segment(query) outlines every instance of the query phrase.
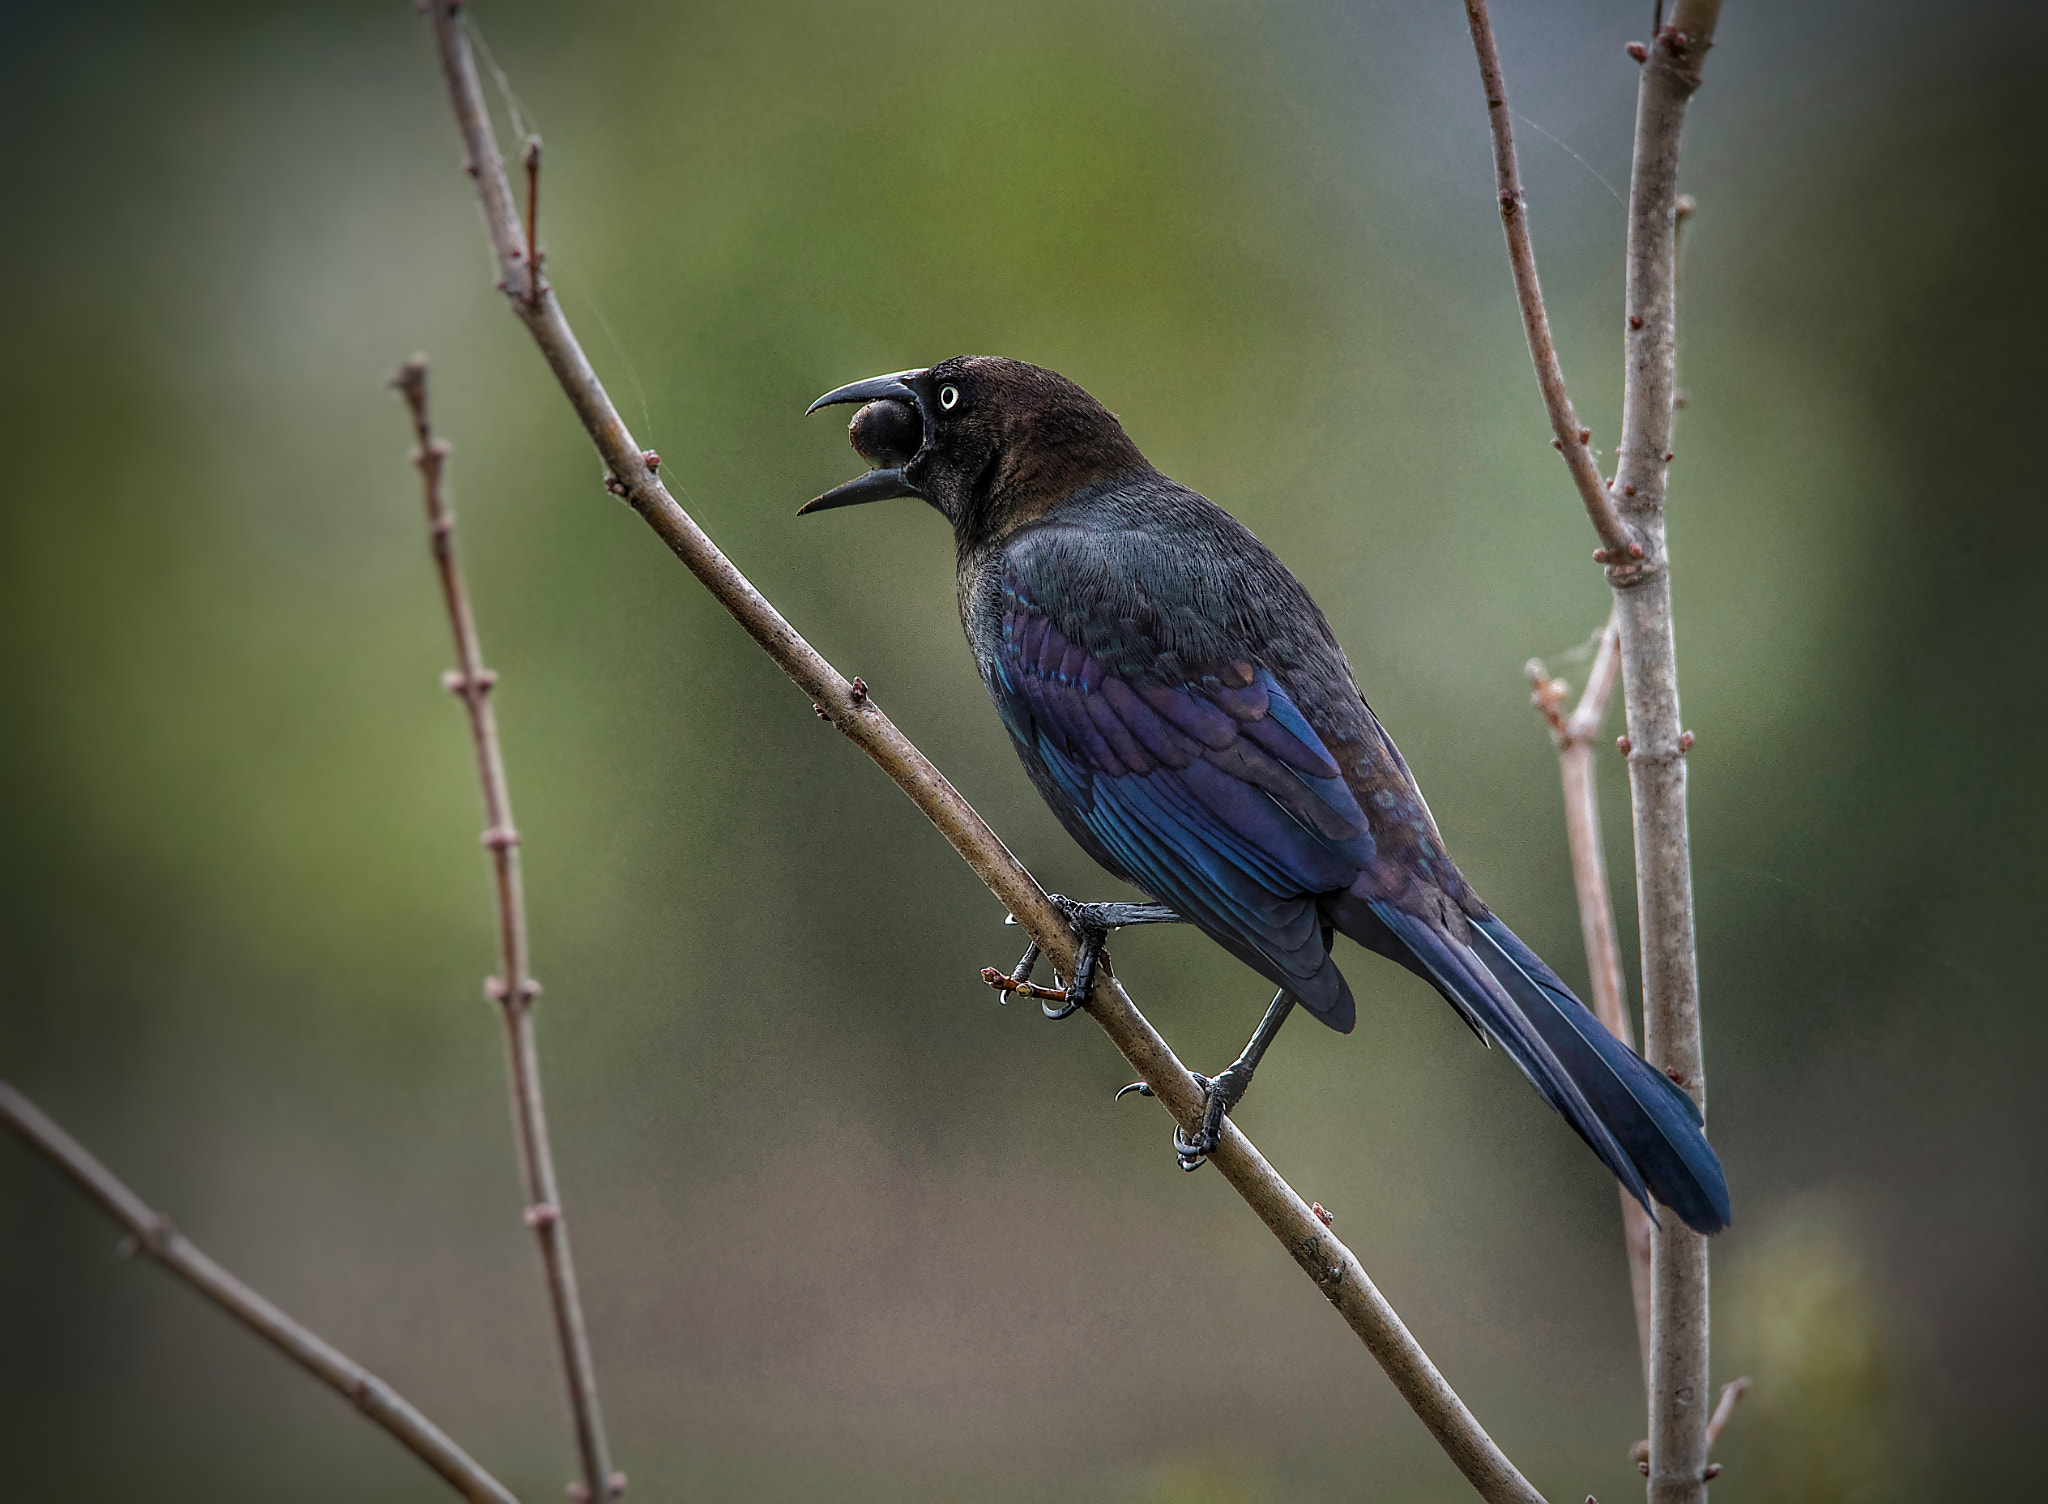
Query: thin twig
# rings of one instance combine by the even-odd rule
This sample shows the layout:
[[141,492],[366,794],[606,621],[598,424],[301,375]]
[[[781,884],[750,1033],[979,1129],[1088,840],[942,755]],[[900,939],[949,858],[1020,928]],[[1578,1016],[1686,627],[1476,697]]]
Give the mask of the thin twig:
[[1619,685],[1619,651],[1618,628],[1611,612],[1609,620],[1600,633],[1593,662],[1581,700],[1564,727],[1565,739],[1573,744],[1589,744],[1598,734],[1614,689]]
[[[1616,499],[1646,552],[1642,563],[1630,572],[1609,571],[1615,590],[1625,688],[1644,1007],[1645,1056],[1706,1109],[1686,795],[1686,757],[1694,739],[1681,725],[1664,508],[1674,409],[1678,153],[1685,113],[1717,23],[1721,0],[1677,0],[1643,59],[1630,187],[1626,281],[1625,385]],[[1669,1217],[1653,1234],[1652,1340],[1649,1419],[1650,1504],[1705,1504],[1708,1461],[1709,1325],[1707,1240]]]
[[482,840],[491,853],[498,920],[501,971],[486,980],[486,994],[499,1004],[507,1038],[515,1131],[526,1198],[525,1220],[537,1237],[561,1354],[582,1476],[571,1492],[586,1501],[622,1495],[626,1479],[611,1467],[597,1393],[596,1380],[555,1173],[541,1084],[531,1004],[541,989],[530,973],[528,935],[517,833],[490,694],[497,676],[484,665],[477,630],[454,545],[454,522],[441,485],[449,446],[432,434],[427,399],[425,356],[415,356],[393,379],[408,405],[417,443],[413,458],[421,477],[432,551],[452,629],[458,667],[443,680],[467,708],[487,821]]
[[1729,1382],[1723,1386],[1717,1406],[1707,1426],[1707,1441],[1709,1452],[1717,1444],[1731,1417],[1737,1404],[1746,1394],[1753,1381],[1745,1375]]
[[1528,346],[1554,435],[1553,446],[1560,450],[1603,547],[1597,558],[1621,568],[1642,556],[1642,549],[1610,496],[1589,445],[1590,431],[1582,427],[1569,399],[1542,296],[1528,223],[1528,206],[1519,176],[1506,89],[1485,0],[1466,0],[1466,8],[1484,87],[1492,133],[1499,208]]
[[[1559,758],[1569,849],[1595,1013],[1611,1033],[1626,1045],[1634,1042],[1602,840],[1596,789],[1596,744],[1619,670],[1618,630],[1612,615],[1601,631],[1584,693],[1568,716],[1561,709],[1569,686],[1550,677],[1539,660],[1529,663],[1533,700],[1550,725]],[[1651,1323],[1651,1220],[1646,1210],[1623,1188],[1619,1194],[1644,1381],[1648,1384]]]
[[[1707,1447],[1710,1454],[1718,1441],[1740,1399],[1746,1394],[1752,1382],[1749,1377],[1740,1377],[1723,1385],[1717,1406],[1707,1426]],[[1650,1475],[1650,1443],[1647,1438],[1634,1444],[1629,1455],[1644,1476]],[[1720,1463],[1708,1462],[1703,1469],[1703,1478],[1709,1481],[1719,1476],[1723,1469]]]
[[57,1167],[129,1233],[123,1253],[143,1252],[326,1383],[430,1466],[468,1499],[496,1504],[516,1504],[515,1496],[390,1386],[263,1298],[201,1251],[16,1088],[0,1080],[0,1118]]
[[[899,784],[1058,968],[1071,975],[1080,938],[976,811],[880,709],[871,693],[857,690],[812,647],[724,555],[672,497],[625,426],[549,290],[534,307],[514,296],[509,304],[532,334],[610,471],[608,488],[625,499],[829,720]],[[1488,1500],[1540,1501],[1540,1497],[1472,1416],[1356,1260],[1229,1119],[1211,1160],[1347,1321],[1466,1478]],[[523,238],[455,0],[433,0],[429,7],[440,57],[504,287],[515,289]],[[1197,1083],[1111,975],[1102,972],[1086,1009],[1186,1131],[1193,1131],[1204,1104]]]
[[542,139],[536,134],[528,136],[523,155],[527,181],[527,202],[526,235],[529,257],[528,263],[529,283],[527,297],[530,303],[538,299],[542,284],[542,265],[544,254],[538,239],[538,200],[542,154]]

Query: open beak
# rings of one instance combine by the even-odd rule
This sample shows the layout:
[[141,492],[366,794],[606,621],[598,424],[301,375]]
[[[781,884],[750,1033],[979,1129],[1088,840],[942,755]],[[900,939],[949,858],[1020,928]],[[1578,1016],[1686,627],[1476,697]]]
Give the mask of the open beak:
[[802,516],[829,509],[904,497],[922,497],[923,493],[910,482],[901,466],[872,470],[821,495],[798,509],[797,515]]
[[806,409],[807,416],[827,406],[887,399],[903,401],[914,407],[921,407],[921,400],[917,392],[909,383],[910,379],[926,374],[921,367],[896,373],[872,377],[840,387],[820,397]]
[[[902,497],[926,499],[923,491],[907,477],[903,466],[874,469],[819,496],[799,509],[800,516],[828,509]],[[925,374],[922,367],[895,373],[873,377],[831,390],[811,404],[805,415],[833,405],[870,402],[887,399],[904,403],[918,413],[921,425],[928,427],[924,399],[911,382]]]

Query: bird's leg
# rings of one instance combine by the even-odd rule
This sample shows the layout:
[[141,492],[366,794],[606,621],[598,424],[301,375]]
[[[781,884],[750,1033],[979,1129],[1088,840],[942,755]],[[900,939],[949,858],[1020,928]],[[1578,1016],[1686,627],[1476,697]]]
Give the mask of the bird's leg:
[[[1174,1147],[1182,1169],[1190,1171],[1200,1168],[1220,1141],[1222,1121],[1245,1096],[1259,1062],[1296,1004],[1294,996],[1282,989],[1272,1000],[1253,1035],[1237,1059],[1214,1079],[1193,1073],[1204,1090],[1205,1104],[1199,1126],[1192,1136],[1184,1136],[1177,1125],[1174,1134]],[[1150,1087],[1141,1081],[1119,1090],[1117,1097],[1133,1091],[1146,1096],[1154,1095]]]
[[1081,903],[1056,893],[1047,896],[1082,936],[1073,979],[1063,987],[1045,988],[1032,984],[1030,978],[1041,953],[1036,941],[1030,943],[1015,969],[1006,976],[992,968],[984,969],[984,981],[1004,992],[1019,991],[1040,999],[1044,1016],[1053,1020],[1066,1018],[1085,1004],[1093,990],[1096,968],[1111,930],[1132,925],[1183,922],[1177,912],[1163,904],[1119,902]]
[[1049,1019],[1064,1018],[1083,1005],[1092,993],[1097,967],[1110,931],[1132,925],[1181,922],[1180,914],[1163,904],[1119,902],[1083,903],[1052,893],[1049,897],[1081,934],[1082,942],[1076,959],[1074,977],[1066,984],[1067,1003],[1060,1009],[1042,1008]]
[[1283,989],[1277,992],[1240,1056],[1214,1079],[1204,1079],[1205,1105],[1200,1125],[1192,1137],[1184,1137],[1176,1126],[1173,1143],[1182,1168],[1187,1171],[1198,1169],[1220,1141],[1223,1118],[1240,1102],[1248,1090],[1259,1062],[1293,1009],[1296,999]]

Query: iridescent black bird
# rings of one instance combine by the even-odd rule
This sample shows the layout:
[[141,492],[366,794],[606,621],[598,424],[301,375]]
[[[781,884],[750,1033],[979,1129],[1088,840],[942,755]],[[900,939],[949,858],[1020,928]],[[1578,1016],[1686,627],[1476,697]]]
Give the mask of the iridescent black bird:
[[964,357],[835,389],[812,406],[865,403],[852,424],[853,444],[875,468],[809,503],[804,512],[911,495],[929,501],[955,529],[959,613],[983,679],[1031,779],[1069,833],[1107,870],[1159,901],[1156,905],[1063,904],[1088,940],[1064,1012],[1086,999],[1102,937],[1119,924],[1185,919],[1281,989],[1242,1057],[1211,1082],[1203,1126],[1175,1143],[1184,1166],[1198,1166],[1295,1001],[1339,1033],[1353,1028],[1354,999],[1329,950],[1339,932],[1428,980],[1481,1037],[1497,1043],[1639,1201],[1661,1200],[1701,1234],[1725,1227],[1731,1213],[1722,1169],[1687,1095],[1607,1032],[1559,978],[1485,906],[1456,869],[1403,758],[1364,700],[1323,613],[1280,561],[1228,513],[1152,468],[1104,406],[1057,373],[1007,359]]

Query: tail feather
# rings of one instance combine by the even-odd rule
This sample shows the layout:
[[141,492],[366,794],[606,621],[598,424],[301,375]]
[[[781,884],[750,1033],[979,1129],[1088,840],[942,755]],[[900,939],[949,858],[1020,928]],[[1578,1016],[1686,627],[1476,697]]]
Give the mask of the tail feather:
[[1476,1030],[1498,1042],[1529,1080],[1653,1216],[1652,1197],[1672,1208],[1694,1231],[1710,1235],[1729,1224],[1730,1208],[1724,1173],[1702,1130],[1702,1119],[1691,1099],[1611,1034],[1508,926],[1491,917],[1472,920],[1473,944],[1461,942],[1430,921],[1370,898],[1372,913],[1413,953],[1423,972]]
[[1689,1227],[1704,1234],[1719,1231],[1731,1222],[1731,1209],[1723,1167],[1704,1134],[1702,1113],[1688,1095],[1611,1033],[1536,954],[1496,917],[1474,921],[1475,932],[1489,944],[1475,949],[1540,1028],[1640,1172],[1653,1196],[1672,1208]]

